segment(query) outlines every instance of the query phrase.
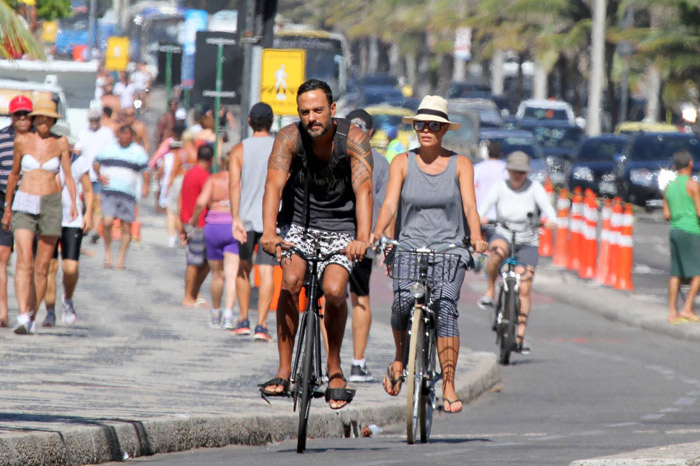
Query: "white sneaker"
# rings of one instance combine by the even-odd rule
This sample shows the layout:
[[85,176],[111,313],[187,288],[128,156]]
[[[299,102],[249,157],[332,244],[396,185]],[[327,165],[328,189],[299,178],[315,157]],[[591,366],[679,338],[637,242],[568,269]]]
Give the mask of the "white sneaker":
[[170,236],[168,237],[167,246],[169,248],[175,248],[177,244],[177,236]]
[[72,299],[67,299],[65,295],[62,296],[62,301],[64,309],[63,316],[62,315],[63,323],[67,326],[71,326],[75,324],[77,320],[77,316],[76,312],[74,308]]
[[218,309],[211,309],[210,314],[210,322],[209,324],[210,328],[215,328],[213,329],[221,328],[222,320],[222,314],[220,310]]
[[236,327],[235,326],[233,318],[233,315],[229,316],[224,316],[223,321],[223,328],[227,330],[232,330]]
[[13,330],[15,334],[22,335],[26,335],[35,332],[31,332],[32,324],[30,317],[28,313],[22,313],[17,316],[16,324]]

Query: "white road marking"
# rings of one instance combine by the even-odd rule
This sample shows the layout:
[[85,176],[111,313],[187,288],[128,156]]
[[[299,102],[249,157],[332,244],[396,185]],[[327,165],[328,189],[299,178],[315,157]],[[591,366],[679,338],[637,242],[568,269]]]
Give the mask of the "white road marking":
[[690,397],[682,397],[673,402],[674,406],[689,406],[694,404],[696,400],[696,398]]
[[662,418],[666,414],[648,414],[640,417],[641,420],[644,421],[657,420]]

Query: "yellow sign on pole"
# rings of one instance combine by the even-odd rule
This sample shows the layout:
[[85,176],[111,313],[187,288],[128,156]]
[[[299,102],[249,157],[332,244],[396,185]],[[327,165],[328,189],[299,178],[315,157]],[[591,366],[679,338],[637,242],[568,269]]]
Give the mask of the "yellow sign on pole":
[[129,62],[129,37],[118,37],[114,36],[108,38],[105,65],[106,69],[112,71],[125,71]]
[[297,115],[297,89],[305,81],[305,51],[300,49],[263,49],[262,62],[260,101],[269,104],[276,115]]

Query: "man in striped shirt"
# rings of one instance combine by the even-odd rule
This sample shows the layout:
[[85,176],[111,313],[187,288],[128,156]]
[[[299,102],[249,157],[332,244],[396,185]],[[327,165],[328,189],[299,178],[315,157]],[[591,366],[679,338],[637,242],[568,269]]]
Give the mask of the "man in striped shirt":
[[[24,96],[17,96],[10,101],[8,109],[11,116],[11,124],[0,130],[0,202],[4,207],[8,179],[13,164],[14,140],[17,133],[25,133],[31,130],[32,124],[32,118],[28,115],[34,109],[31,100]],[[0,227],[0,327],[9,327],[7,296],[7,267],[13,244],[12,232]]]
[[[101,151],[97,156],[94,163],[94,169],[98,179],[103,186],[101,204],[103,219],[105,250],[104,267],[112,268],[111,241],[111,231],[114,219],[118,217],[121,221],[121,244],[116,269],[120,270],[124,269],[125,257],[131,238],[131,225],[135,219],[136,204],[140,195],[147,197],[149,186],[148,157],[143,147],[133,142],[135,133],[131,126],[125,125],[118,130],[118,143],[109,146]],[[141,191],[139,194],[139,177],[142,176]]]

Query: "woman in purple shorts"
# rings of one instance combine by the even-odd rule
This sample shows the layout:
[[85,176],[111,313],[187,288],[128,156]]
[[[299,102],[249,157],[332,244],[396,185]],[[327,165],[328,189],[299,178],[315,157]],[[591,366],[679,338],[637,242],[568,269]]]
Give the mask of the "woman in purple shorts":
[[225,284],[226,285],[225,308],[223,315],[223,328],[228,329],[233,329],[233,309],[236,298],[236,290],[235,283],[239,265],[239,245],[232,235],[232,218],[230,213],[229,190],[228,160],[221,160],[220,166],[223,170],[210,176],[205,183],[195,205],[193,219],[198,219],[203,209],[209,209],[205,219],[204,235],[207,259],[212,271],[211,287],[212,305],[210,320],[210,327],[219,329],[222,325],[221,302]]

